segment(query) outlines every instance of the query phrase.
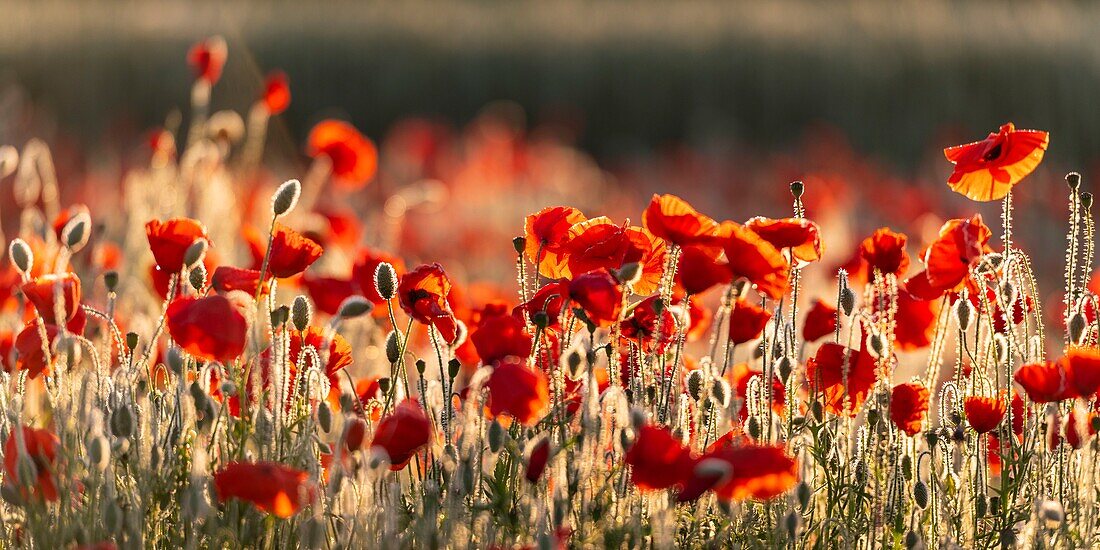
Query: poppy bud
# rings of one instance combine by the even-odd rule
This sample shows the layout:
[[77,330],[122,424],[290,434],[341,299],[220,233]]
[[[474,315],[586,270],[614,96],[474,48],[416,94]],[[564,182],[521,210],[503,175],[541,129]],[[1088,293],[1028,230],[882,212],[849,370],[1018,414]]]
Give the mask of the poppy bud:
[[4,501],[13,506],[20,507],[23,505],[23,499],[15,485],[6,483],[1,485],[0,486],[0,496]]
[[996,364],[1001,365],[1008,359],[1008,343],[1007,338],[1002,334],[998,333],[993,336],[994,352],[994,359]]
[[1044,523],[1048,529],[1057,529],[1061,524],[1064,519],[1064,513],[1063,508],[1060,503],[1052,500],[1046,500],[1040,504],[1038,516]]
[[919,534],[915,531],[910,530],[906,535],[904,542],[905,546],[907,550],[911,550],[917,548],[921,543],[921,539]]
[[298,331],[305,331],[311,322],[312,312],[312,308],[308,299],[304,295],[299,295],[293,300],[291,311],[291,319],[294,326]]
[[579,380],[584,373],[581,367],[585,358],[582,351],[576,347],[571,347],[564,352],[561,358],[564,368],[566,376],[573,380]]
[[789,378],[793,370],[793,365],[792,360],[788,357],[785,356],[778,359],[775,364],[775,370],[779,375],[781,381],[786,382]]
[[1093,203],[1093,194],[1090,192],[1081,193],[1080,198],[1082,206],[1087,210],[1090,209]]
[[184,359],[181,350],[175,346],[168,349],[166,356],[166,361],[169,368],[173,375],[178,376],[176,377],[182,376],[184,368]]
[[104,499],[101,512],[103,524],[109,532],[119,532],[123,525],[123,513],[118,504],[112,499]]
[[919,480],[914,484],[913,491],[914,502],[919,508],[924,509],[928,507],[929,494],[927,485],[921,480]]
[[804,481],[800,481],[796,488],[796,496],[801,510],[804,510],[808,507],[810,499],[812,495],[812,490],[809,484]]
[[133,433],[133,413],[128,405],[123,404],[114,410],[110,420],[110,425],[112,432],[116,437],[127,438]]
[[877,332],[872,332],[868,338],[868,344],[870,353],[877,358],[881,358],[885,353],[886,344],[883,335]]
[[757,417],[753,416],[748,419],[747,426],[747,432],[751,438],[758,439],[760,435],[761,431],[760,423]]
[[278,217],[286,214],[295,208],[301,193],[301,183],[296,179],[292,179],[285,182],[277,189],[272,198],[272,207],[274,216]]
[[136,348],[139,338],[138,334],[134,332],[128,332],[126,335],[126,345],[129,350],[132,351]]
[[490,424],[488,430],[488,438],[489,448],[492,453],[496,453],[500,451],[506,437],[506,433],[502,425],[495,419]]
[[1071,342],[1078,345],[1082,344],[1083,341],[1086,334],[1087,325],[1085,317],[1080,313],[1076,313],[1070,317],[1068,324],[1068,330]]
[[341,410],[354,410],[356,406],[357,397],[351,394],[345,393],[340,393],[339,398],[339,406]]
[[109,462],[110,455],[109,446],[106,440],[103,436],[96,435],[89,438],[87,442],[87,451],[89,460],[89,464],[95,471],[104,472]]
[[322,401],[318,406],[316,416],[318,426],[326,433],[330,432],[332,420],[332,413],[330,408],[326,402]]
[[975,498],[975,516],[979,518],[984,517],[988,509],[988,502],[985,495],[978,494]]
[[206,239],[201,238],[195,240],[186,250],[184,254],[184,266],[192,266],[201,262],[206,254],[208,244],[207,243]]
[[347,298],[341,303],[337,314],[340,318],[347,319],[355,318],[369,313],[373,308],[373,304],[362,296],[355,295]]
[[386,262],[380,262],[376,268],[374,278],[376,290],[381,297],[385,300],[391,300],[396,296],[397,286],[397,276],[396,271],[390,263]]
[[327,534],[327,525],[319,521],[315,518],[309,518],[301,523],[298,530],[298,547],[315,550],[323,548]]
[[800,199],[804,192],[804,183],[801,181],[795,181],[790,184],[790,189],[792,194],[795,199]]
[[1004,302],[1011,305],[1015,303],[1018,297],[1017,290],[1014,284],[1010,281],[1006,280],[1000,287],[1001,297]]
[[994,495],[989,498],[989,504],[990,509],[997,513],[1000,509],[1001,502],[998,496]]
[[17,238],[12,240],[9,246],[9,257],[16,268],[20,273],[25,275],[29,273],[33,267],[34,259],[32,250],[24,240]]
[[220,389],[223,394],[228,397],[236,396],[237,392],[237,387],[236,383],[231,380],[224,380],[220,385]]
[[189,283],[194,290],[199,291],[205,288],[207,279],[207,271],[204,265],[199,264],[190,270],[188,278]]
[[385,343],[385,351],[388,362],[395,365],[400,359],[402,343],[402,335],[398,331],[394,330],[387,335]]
[[423,375],[426,369],[426,362],[422,359],[416,359],[415,365],[417,372],[421,375]]
[[455,379],[459,373],[461,368],[461,364],[457,358],[451,358],[448,362],[448,375],[451,380]]
[[632,262],[623,265],[617,272],[616,278],[624,285],[628,284],[631,285],[637,283],[640,279],[643,272],[641,264],[637,262]]
[[960,330],[965,331],[968,329],[973,311],[972,306],[969,301],[964,295],[960,295],[955,307],[955,314]]
[[855,295],[851,288],[846,286],[840,292],[838,301],[845,316],[851,316],[855,303]]
[[784,529],[786,530],[789,538],[794,539],[797,534],[801,521],[801,516],[792,510],[784,517],[783,522]]
[[636,430],[639,429],[646,424],[646,415],[645,411],[637,407],[631,408],[631,424]]
[[1001,531],[999,539],[1002,548],[1010,548],[1015,547],[1017,540],[1015,532],[1010,526]]
[[929,431],[925,436],[929,448],[935,448],[938,444],[940,435],[933,431]]
[[67,222],[62,231],[61,237],[65,245],[70,251],[75,252],[81,249],[87,243],[90,236],[90,218],[87,212],[80,212]]
[[824,416],[823,404],[819,401],[814,401],[811,407],[812,414],[815,421],[820,422],[823,420]]
[[1081,181],[1081,177],[1079,173],[1075,172],[1069,172],[1065,177],[1066,182],[1071,190],[1076,191],[1080,186]]
[[549,324],[549,315],[544,311],[536,311],[532,316],[532,320],[536,327],[541,329],[545,329]]
[[688,372],[686,379],[686,385],[690,396],[697,402],[702,398],[702,393],[703,374],[701,369],[696,369]]
[[119,276],[117,271],[111,270],[106,272],[105,272],[103,276],[105,288],[112,293],[116,290],[119,280]]
[[730,383],[724,378],[716,378],[713,382],[711,388],[711,394],[714,400],[723,407],[728,406],[731,393]]
[[856,481],[858,485],[866,485],[869,475],[869,468],[865,460],[859,460],[856,465],[854,473]]
[[381,377],[377,381],[379,392],[384,395],[389,393],[390,388],[391,384],[391,379],[388,377]]
[[517,236],[512,241],[513,247],[517,254],[521,253],[525,250],[526,246],[526,239],[522,236]]

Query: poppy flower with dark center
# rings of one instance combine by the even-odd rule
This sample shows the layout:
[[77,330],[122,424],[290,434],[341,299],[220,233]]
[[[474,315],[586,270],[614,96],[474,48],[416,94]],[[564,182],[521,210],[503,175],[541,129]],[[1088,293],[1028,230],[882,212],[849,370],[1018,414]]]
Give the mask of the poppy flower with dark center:
[[224,503],[231,499],[239,499],[250,503],[260,510],[284,519],[292,517],[305,507],[315,501],[317,494],[317,487],[309,480],[307,472],[274,462],[260,462],[234,461],[227,464],[213,474],[214,485],[219,501]]
[[530,261],[536,265],[539,273],[550,278],[559,278],[567,276],[563,248],[569,234],[570,228],[576,224],[585,221],[585,216],[576,208],[564,206],[546,208],[525,218],[524,234],[525,238],[525,254]]
[[212,86],[220,79],[227,56],[227,47],[224,39],[218,35],[206,39],[193,45],[189,51],[187,57],[188,62],[191,66],[197,78]]
[[623,300],[623,289],[617,280],[604,268],[577,276],[569,284],[569,296],[574,303],[584,310],[590,320],[598,325],[607,326],[619,319]]
[[287,76],[283,71],[274,71],[268,75],[265,81],[263,93],[261,97],[261,101],[270,116],[278,115],[285,111],[289,106],[291,99],[289,84]]
[[633,443],[625,454],[624,460],[630,467],[630,480],[641,491],[661,490],[676,486],[682,486],[691,477],[695,462],[691,456],[689,448],[664,428],[651,425],[644,425],[638,431]]
[[1070,384],[1066,373],[1060,364],[1053,361],[1039,362],[1022,365],[1013,376],[1014,381],[1021,386],[1032,401],[1039,403],[1049,403],[1075,397],[1076,393]]
[[209,240],[205,226],[195,220],[187,218],[173,218],[163,222],[156,220],[152,220],[146,223],[145,228],[148,241],[156,263],[161,269],[169,274],[180,272],[184,266],[184,256],[189,247],[197,240]]
[[432,436],[432,423],[416,400],[406,399],[396,406],[392,412],[381,420],[376,428],[371,445],[371,449],[384,451],[389,459],[391,472],[403,469],[417,452],[430,443]]
[[972,263],[982,256],[992,251],[988,244],[993,232],[985,225],[980,215],[976,215],[969,219],[958,219],[950,220],[943,225],[936,240],[926,249],[924,256],[928,281],[931,287],[946,291],[956,291],[967,277]]
[[722,243],[731,271],[735,278],[745,278],[761,293],[773,299],[780,299],[789,288],[789,264],[779,251],[770,243],[762,238],[749,228],[730,222],[724,222],[719,232],[726,236]]
[[964,410],[968,421],[973,429],[980,434],[990,432],[998,426],[1004,417],[1007,407],[1004,399],[1000,397],[969,396],[964,401]]
[[168,306],[166,314],[166,324],[172,338],[182,349],[195,356],[205,360],[227,362],[239,356],[244,351],[248,333],[248,322],[243,310],[245,305],[218,294],[204,297],[189,296],[178,298]]
[[921,384],[913,382],[896,385],[892,390],[890,404],[890,419],[898,428],[910,436],[916,435],[921,429],[922,422],[929,409],[929,390]]
[[[280,278],[287,278],[302,273],[322,255],[323,251],[322,247],[312,240],[293,230],[276,222],[270,243],[271,249],[268,255],[268,275]],[[262,266],[265,249],[267,242],[262,235],[259,241],[251,244],[255,269],[259,270]]]
[[448,343],[453,342],[457,334],[457,323],[447,299],[451,289],[451,283],[442,267],[437,263],[422,265],[413,270],[402,275],[398,287],[398,296],[400,304],[405,313],[420,323],[435,327]]
[[862,242],[860,251],[863,258],[872,269],[877,269],[884,275],[892,274],[901,277],[908,269],[910,260],[905,248],[907,240],[907,236],[884,227],[877,230],[869,237]]
[[344,337],[335,332],[330,335],[326,334],[325,329],[312,325],[307,327],[305,331],[291,330],[289,342],[289,359],[303,372],[312,366],[312,355],[306,354],[303,358],[301,354],[303,350],[312,347],[317,353],[320,359],[326,363],[320,369],[327,375],[334,389],[339,387],[339,371],[353,364],[352,350],[351,346]]
[[[260,283],[260,274],[258,270],[245,269],[229,266],[220,266],[215,269],[211,279],[211,287],[217,292],[222,294],[237,290],[242,291],[249,295],[255,295]],[[264,293],[269,289],[269,285],[264,283]]]
[[675,282],[687,293],[693,295],[699,295],[718,285],[727,285],[732,281],[733,275],[728,263],[723,259],[716,258],[712,250],[703,247],[687,246],[681,249],[678,261],[678,268],[675,274]]
[[817,299],[813,303],[807,312],[802,331],[803,339],[807,342],[814,342],[825,336],[835,334],[837,323],[837,309],[821,300]]
[[506,314],[481,319],[477,329],[470,334],[470,338],[482,362],[488,366],[509,357],[525,359],[531,355],[533,343],[532,336],[526,331],[526,325],[522,319]]
[[59,497],[57,486],[54,479],[54,470],[57,452],[60,442],[59,437],[50,431],[22,426],[23,448],[35,467],[35,477],[34,481],[21,479],[19,469],[19,451],[18,436],[14,430],[9,434],[4,446],[5,485],[13,486],[26,498],[33,498],[48,501],[56,501]]
[[685,246],[697,243],[701,238],[713,234],[718,227],[718,223],[709,217],[699,213],[692,206],[682,199],[674,195],[655,195],[643,213],[643,226],[655,236],[677,246]]
[[1001,126],[998,132],[989,134],[984,140],[968,144],[955,146],[944,149],[945,158],[956,165],[948,180],[949,186],[956,192],[976,201],[993,201],[1005,197],[1015,185],[1034,170],[1042,160],[1049,142],[1048,132],[1033,130],[1019,130],[1010,122]]
[[729,315],[728,330],[730,341],[735,345],[743,343],[759,338],[770,320],[772,313],[751,302],[738,298],[732,305]]
[[735,443],[730,439],[711,446],[706,453],[697,460],[690,480],[677,498],[681,502],[695,500],[707,490],[712,490],[720,502],[743,501],[748,499],[765,500],[787,493],[798,482],[797,461],[787,454],[782,446]]
[[792,218],[774,219],[762,217],[754,217],[746,222],[745,226],[780,250],[788,250],[793,258],[803,265],[820,260],[824,253],[824,249],[820,234],[820,230],[816,223],[804,218]]
[[[21,289],[24,295],[34,306],[39,315],[49,324],[56,324],[57,305],[61,305],[63,314],[66,321],[72,320],[77,314],[81,299],[81,281],[74,273],[64,273],[39,276],[23,284]],[[63,298],[63,304],[57,304],[55,300],[58,294]]]
[[548,377],[541,370],[531,369],[515,358],[507,358],[495,367],[486,385],[489,391],[489,404],[490,412],[494,417],[505,413],[526,426],[532,426],[544,417],[549,410],[550,402]]
[[374,177],[377,170],[378,154],[375,144],[347,122],[329,119],[322,121],[313,127],[308,137],[306,150],[308,155],[314,158],[325,156],[330,160],[333,179],[338,185],[347,189],[357,189],[362,187]]
[[[825,411],[835,415],[848,414],[854,417],[868,395],[870,389],[877,380],[876,361],[865,349],[849,349],[842,345],[833,343],[824,343],[818,350],[815,356],[807,361],[807,380],[813,395],[815,386],[820,383],[817,389],[823,393]],[[847,366],[847,376],[844,375]]]

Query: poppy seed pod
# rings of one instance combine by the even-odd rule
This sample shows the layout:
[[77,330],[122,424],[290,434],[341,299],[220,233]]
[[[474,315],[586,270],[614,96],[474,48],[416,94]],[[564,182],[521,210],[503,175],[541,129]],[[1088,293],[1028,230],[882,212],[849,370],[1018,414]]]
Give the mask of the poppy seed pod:
[[270,316],[271,325],[274,327],[279,327],[285,324],[289,317],[289,309],[287,306],[283,305],[271,311]]
[[304,331],[310,325],[312,316],[312,307],[308,299],[304,295],[299,295],[293,300],[291,311],[291,320],[297,331]]
[[12,240],[9,246],[9,257],[12,263],[20,273],[25,275],[31,272],[34,261],[33,253],[29,245],[22,239],[17,238]]
[[113,270],[109,270],[103,274],[104,285],[107,290],[112,293],[117,289],[119,278],[118,272]]
[[496,453],[499,452],[503,445],[506,434],[505,430],[501,424],[494,419],[489,425],[487,437],[488,437],[489,448],[492,453]]
[[929,501],[929,494],[927,485],[922,480],[918,480],[913,487],[913,492],[914,502],[919,508],[923,509],[927,508]]
[[373,308],[373,304],[365,298],[361,296],[355,295],[347,298],[341,303],[337,314],[340,318],[347,319],[355,318],[369,313]]
[[513,247],[517,254],[522,254],[526,247],[526,239],[522,236],[517,236],[512,241]]
[[804,192],[804,183],[801,181],[795,181],[790,184],[790,189],[793,196],[797,199],[801,198]]
[[868,345],[870,353],[877,358],[881,358],[885,354],[886,348],[886,341],[882,334],[874,331],[868,338]]
[[1090,192],[1083,192],[1080,196],[1082,207],[1086,209],[1086,210],[1091,209],[1093,202],[1093,194]]
[[1010,281],[1006,280],[1000,287],[1001,297],[1004,302],[1008,304],[1014,304],[1018,297],[1017,290],[1014,284]]
[[113,435],[120,438],[128,438],[133,432],[133,424],[134,420],[132,411],[128,405],[124,404],[114,410],[110,420],[110,425]]
[[385,300],[391,300],[396,296],[397,288],[397,274],[395,268],[389,262],[380,262],[376,268],[374,276],[375,287],[379,295]]
[[388,362],[395,365],[400,359],[402,343],[402,335],[398,331],[394,330],[387,335],[385,343],[385,351]]
[[1076,172],[1069,172],[1065,177],[1067,184],[1071,190],[1076,191],[1080,187],[1081,179],[1081,175]]
[[451,380],[455,379],[459,373],[461,369],[461,364],[458,359],[453,358],[448,361],[448,375]]
[[855,301],[856,298],[854,293],[850,287],[845,286],[840,292],[838,301],[845,316],[851,316],[854,309]]
[[87,212],[81,212],[68,221],[62,231],[61,237],[64,244],[70,251],[75,252],[81,249],[88,242],[90,235],[90,218]]
[[812,490],[809,484],[804,481],[798,483],[796,490],[796,495],[800,509],[804,510],[808,507],[810,499],[812,495]]
[[701,400],[702,394],[703,374],[701,369],[696,369],[688,372],[686,379],[686,384],[689,395],[696,401]]
[[167,364],[172,374],[178,377],[183,375],[185,365],[183,353],[178,347],[172,347],[167,351],[166,360]]
[[132,351],[137,347],[139,339],[139,335],[134,332],[128,332],[126,335],[126,345],[129,350]]
[[323,432],[328,433],[331,431],[332,417],[331,409],[325,401],[323,401],[318,404],[316,415],[317,424],[321,428]]
[[793,361],[788,357],[784,356],[777,359],[774,367],[779,376],[781,382],[786,382],[789,378],[793,370]]
[[636,262],[632,262],[623,265],[616,273],[616,278],[624,285],[632,285],[637,283],[641,278],[643,272],[641,264]]
[[421,375],[423,375],[426,369],[426,362],[422,359],[416,359],[415,365],[417,372]]
[[272,204],[273,214],[277,217],[285,215],[295,208],[301,193],[301,183],[296,179],[292,179],[285,182],[277,189],[272,198]]

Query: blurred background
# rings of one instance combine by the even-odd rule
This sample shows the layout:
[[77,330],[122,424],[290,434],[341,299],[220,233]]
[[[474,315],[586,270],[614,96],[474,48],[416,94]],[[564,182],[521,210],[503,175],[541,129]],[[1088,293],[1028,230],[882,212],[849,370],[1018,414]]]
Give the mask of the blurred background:
[[[559,186],[557,196],[605,214],[635,217],[651,191],[676,192],[716,217],[742,219],[757,214],[780,216],[789,211],[788,181],[806,179],[811,217],[832,217],[838,230],[827,257],[838,263],[850,256],[852,245],[880,224],[912,232],[915,249],[945,218],[982,212],[998,234],[999,204],[979,205],[953,195],[943,183],[951,168],[940,153],[944,146],[981,139],[1004,122],[1051,131],[1051,147],[1041,169],[1018,188],[1019,227],[1033,231],[1024,241],[1043,265],[1061,258],[1066,192],[1060,178],[1070,168],[1091,176],[1100,150],[1100,134],[1094,130],[1100,86],[1100,4],[1059,0],[1037,2],[920,0],[887,2],[784,0],[767,2],[542,0],[538,1],[382,2],[208,1],[8,0],[0,18],[0,141],[19,144],[30,136],[44,137],[56,148],[61,175],[98,173],[101,180],[112,180],[149,130],[187,109],[193,76],[184,59],[191,43],[219,33],[230,46],[225,75],[214,91],[213,108],[247,111],[268,71],[281,68],[289,75],[293,98],[290,109],[273,123],[267,154],[295,174],[307,165],[301,146],[311,126],[325,116],[347,119],[384,148],[408,120],[429,121],[467,141],[487,117],[518,143],[564,143],[576,163],[555,174],[575,184]],[[554,194],[497,193],[489,203],[518,203],[507,223],[514,230],[525,212],[545,206]],[[577,177],[599,167],[589,194],[576,192]]]

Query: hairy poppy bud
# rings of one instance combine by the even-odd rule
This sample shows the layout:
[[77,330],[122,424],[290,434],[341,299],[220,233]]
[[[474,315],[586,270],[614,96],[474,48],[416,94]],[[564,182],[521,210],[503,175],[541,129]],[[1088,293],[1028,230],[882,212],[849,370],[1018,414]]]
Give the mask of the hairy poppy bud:
[[1087,324],[1084,316],[1080,313],[1076,313],[1070,317],[1068,324],[1068,330],[1071,342],[1078,345],[1082,344],[1086,333]]
[[323,432],[327,433],[331,431],[332,417],[331,409],[326,402],[323,401],[318,404],[316,415],[317,423]]
[[311,322],[312,314],[312,307],[308,299],[304,295],[299,295],[293,300],[291,311],[291,319],[294,326],[298,331],[305,331]]
[[199,291],[205,288],[207,279],[207,271],[204,265],[199,264],[190,270],[188,277],[189,283],[194,290]]
[[422,359],[416,359],[415,365],[417,372],[421,375],[423,375],[426,369],[426,362]]
[[362,296],[350,296],[343,301],[340,306],[338,312],[339,317],[345,319],[355,318],[369,313],[373,308],[373,304]]
[[236,383],[231,380],[224,380],[220,385],[220,389],[223,395],[230,397],[237,395],[237,387]]
[[915,531],[910,530],[906,535],[904,542],[906,549],[914,549],[918,547],[921,543],[921,539],[919,534]]
[[400,359],[402,343],[402,336],[400,332],[393,330],[387,336],[385,343],[385,351],[388,362],[395,365]]
[[277,189],[272,198],[272,204],[273,214],[277,217],[285,215],[295,208],[301,193],[301,183],[296,179],[292,179],[285,182]]
[[812,490],[809,484],[802,480],[797,486],[796,491],[796,496],[801,510],[804,510],[808,507],[810,499],[812,495]]
[[927,485],[922,480],[918,480],[913,487],[913,495],[915,504],[920,508],[923,509],[927,508],[929,501],[929,494]]
[[172,347],[168,349],[166,356],[166,362],[172,374],[178,377],[183,375],[185,362],[182,351],[177,347]]
[[960,296],[960,298],[957,302],[955,308],[955,314],[960,330],[967,331],[973,312],[973,308],[968,299],[964,296]]
[[1006,280],[1000,287],[1001,297],[1004,302],[1010,305],[1015,303],[1018,297],[1017,290],[1014,284],[1010,281]]
[[184,266],[192,266],[201,262],[205,256],[208,246],[206,239],[201,238],[195,240],[186,250],[184,256]]
[[847,316],[851,316],[855,303],[855,295],[850,287],[845,286],[841,291],[839,295],[839,304],[846,317]]
[[701,369],[696,369],[688,372],[686,379],[686,384],[689,395],[696,401],[701,400],[702,394],[703,374]]
[[494,419],[490,424],[488,430],[488,438],[489,448],[492,453],[498,453],[503,445],[506,434],[502,425]]
[[64,244],[70,251],[75,252],[81,249],[88,242],[90,235],[90,227],[91,221],[87,212],[80,212],[74,216],[67,222],[62,231],[61,237]]
[[95,470],[101,472],[105,471],[110,459],[110,451],[109,446],[105,438],[100,435],[90,436],[87,442],[87,453],[90,467]]
[[34,261],[33,253],[29,245],[22,239],[17,238],[12,240],[9,246],[9,257],[12,263],[20,273],[25,275],[31,272]]
[[376,290],[381,297],[385,300],[391,300],[396,296],[397,288],[397,273],[393,266],[387,262],[380,262],[376,268],[374,278]]
[[1067,184],[1071,190],[1076,191],[1080,187],[1081,179],[1081,175],[1076,172],[1069,172],[1065,177]]
[[1009,344],[1007,338],[1002,334],[998,333],[993,336],[994,352],[994,359],[996,364],[1001,365],[1008,359],[1008,354]]
[[389,393],[391,385],[391,379],[388,377],[381,377],[377,381],[379,392],[384,395]]
[[793,361],[788,357],[785,356],[778,359],[775,364],[775,370],[779,375],[781,381],[786,382],[789,378],[793,370]]
[[711,395],[715,402],[724,407],[728,405],[731,393],[730,383],[724,378],[715,378],[712,384]]
[[536,327],[544,329],[549,325],[549,318],[548,314],[544,311],[537,311],[532,316],[532,320]]
[[1090,192],[1083,192],[1080,196],[1081,204],[1086,210],[1090,209],[1093,203],[1093,194]]
[[1040,504],[1038,515],[1041,521],[1043,521],[1047,528],[1051,529],[1055,529],[1059,527],[1064,519],[1064,512],[1061,504],[1052,500],[1046,500]]
[[636,284],[640,279],[643,272],[641,264],[637,262],[632,262],[623,265],[618,271],[616,278],[623,284]]
[[117,288],[119,280],[119,276],[117,271],[111,270],[103,274],[104,285],[108,292],[115,292]]
[[116,437],[127,438],[133,433],[133,415],[132,411],[128,405],[123,404],[114,410],[110,420],[110,424],[112,432]]
[[461,364],[458,359],[453,358],[448,361],[448,374],[451,380],[456,378],[459,373],[461,369]]
[[513,239],[512,243],[515,250],[517,254],[521,253],[525,250],[526,246],[526,239],[522,236],[518,236]]
[[874,357],[881,358],[885,353],[886,344],[883,335],[877,332],[872,332],[868,338],[868,344],[869,350]]

